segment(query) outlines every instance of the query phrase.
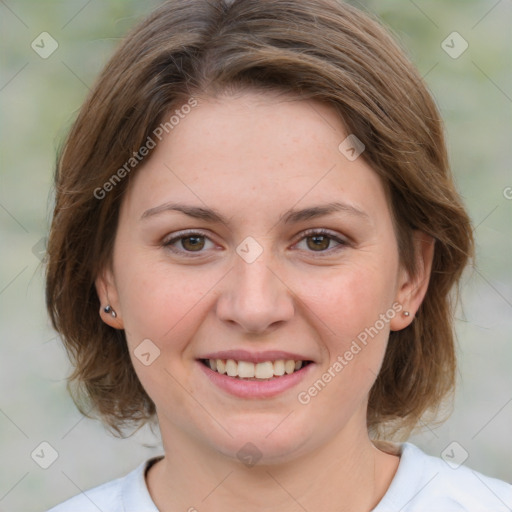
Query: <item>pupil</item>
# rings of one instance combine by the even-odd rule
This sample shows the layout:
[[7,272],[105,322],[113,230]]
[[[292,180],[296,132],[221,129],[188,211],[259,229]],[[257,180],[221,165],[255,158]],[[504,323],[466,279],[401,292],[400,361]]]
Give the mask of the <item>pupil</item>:
[[[204,244],[204,241],[201,245],[201,240],[203,237],[194,236],[190,236],[183,239],[182,242],[183,247],[186,249],[196,250],[201,249]],[[189,245],[189,247],[186,246]]]
[[316,249],[324,249],[328,248],[329,244],[329,239],[327,236],[323,235],[316,235],[309,238],[314,241],[314,245],[309,248]]

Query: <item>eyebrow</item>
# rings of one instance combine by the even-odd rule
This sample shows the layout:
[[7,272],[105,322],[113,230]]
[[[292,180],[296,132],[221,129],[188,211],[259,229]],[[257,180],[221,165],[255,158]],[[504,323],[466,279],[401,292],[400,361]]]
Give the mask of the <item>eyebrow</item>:
[[[339,202],[333,202],[323,205],[314,206],[298,210],[290,209],[280,216],[279,222],[286,224],[291,224],[324,216],[337,212],[342,212],[369,221],[370,219],[367,213],[360,209],[350,204]],[[141,215],[141,220],[169,211],[178,211],[194,218],[215,223],[221,223],[228,225],[229,221],[221,213],[214,209],[195,206],[172,202],[168,202],[158,206],[147,210]]]

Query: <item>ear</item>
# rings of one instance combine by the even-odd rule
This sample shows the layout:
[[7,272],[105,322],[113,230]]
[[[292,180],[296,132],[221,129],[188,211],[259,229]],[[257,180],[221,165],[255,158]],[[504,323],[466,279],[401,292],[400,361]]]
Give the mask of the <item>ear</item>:
[[[395,301],[402,305],[402,314],[395,316],[390,323],[390,327],[392,331],[398,331],[403,329],[411,323],[423,300],[427,291],[431,273],[434,251],[435,239],[421,231],[416,230],[413,235],[413,244],[416,267],[416,273],[413,277],[403,267],[400,274]],[[408,316],[403,315],[404,312],[409,312]]]
[[[100,309],[99,314],[103,321],[108,325],[116,329],[124,329],[124,326],[117,288],[115,284],[114,276],[111,268],[107,265],[98,275],[95,281],[95,286],[100,302]],[[104,309],[108,304],[115,313],[114,317],[111,312],[105,312]]]

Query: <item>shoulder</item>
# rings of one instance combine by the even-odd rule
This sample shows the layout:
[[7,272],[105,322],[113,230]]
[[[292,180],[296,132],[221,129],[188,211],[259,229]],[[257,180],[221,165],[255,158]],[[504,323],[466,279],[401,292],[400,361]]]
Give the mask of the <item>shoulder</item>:
[[85,491],[50,509],[48,512],[98,512],[98,510],[113,512],[158,512],[156,507],[150,497],[145,481],[145,471],[148,466],[158,458],[154,458],[144,462],[131,472],[125,476],[111,481]]
[[396,474],[388,491],[374,512],[384,512],[400,510],[404,512],[430,512],[434,510],[441,512],[508,512],[512,509],[512,486],[506,482],[486,476],[463,465],[449,464],[440,458],[429,456],[417,447],[409,443],[404,443],[401,447],[401,460]]
[[48,512],[96,512],[99,510],[108,510],[111,512],[120,512],[124,509],[120,506],[121,500],[121,492],[124,478],[120,478],[83,492],[50,509]]

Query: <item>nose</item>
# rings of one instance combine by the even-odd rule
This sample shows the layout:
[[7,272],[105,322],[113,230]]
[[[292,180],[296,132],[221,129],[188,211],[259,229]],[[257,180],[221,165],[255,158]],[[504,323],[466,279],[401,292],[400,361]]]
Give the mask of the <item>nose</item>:
[[249,333],[264,333],[291,319],[294,314],[294,308],[292,292],[278,270],[270,267],[264,251],[256,261],[248,263],[239,257],[235,263],[235,267],[226,277],[223,281],[223,287],[217,302],[217,315],[222,320],[236,326],[243,331]]

